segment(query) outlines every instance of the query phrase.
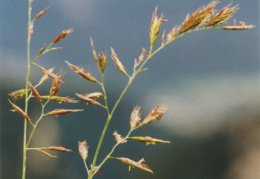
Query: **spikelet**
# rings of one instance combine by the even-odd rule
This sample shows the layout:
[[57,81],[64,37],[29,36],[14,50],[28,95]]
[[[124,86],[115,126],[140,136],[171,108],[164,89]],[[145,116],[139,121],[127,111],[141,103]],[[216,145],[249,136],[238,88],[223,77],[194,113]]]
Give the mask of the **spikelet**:
[[35,19],[39,19],[40,18],[46,13],[49,8],[48,7],[44,9],[43,10],[36,14]]
[[57,94],[60,89],[62,82],[62,76],[64,75],[60,74],[56,76],[58,77],[56,78],[54,78],[52,82],[52,84],[50,88],[50,96],[55,95]]
[[158,37],[162,23],[167,22],[166,18],[165,20],[163,15],[162,14],[159,18],[157,11],[157,8],[155,8],[154,12],[153,12],[151,21],[149,30],[150,44],[152,46],[154,46],[158,38]]
[[199,25],[200,25],[201,22],[203,22],[203,20],[212,14],[216,5],[217,5],[218,1],[214,0],[213,1],[209,3],[209,4],[197,9],[197,10],[190,15],[188,14],[185,19],[184,21],[179,28],[178,31],[179,34],[183,33],[187,31],[191,30]]
[[84,95],[82,94],[76,93],[76,97],[77,96],[81,99],[93,105],[100,106],[102,106],[102,104],[101,104],[95,100],[96,99],[92,97],[92,98],[88,96],[90,95],[86,94]]
[[241,21],[240,21],[238,25],[235,20],[233,24],[234,25],[230,25],[222,27],[222,29],[227,30],[248,30],[254,28],[254,25],[247,25],[245,22]]
[[206,25],[208,27],[212,26],[216,26],[224,23],[228,21],[232,16],[239,8],[239,6],[238,5],[231,7],[233,6],[229,5],[227,6],[226,6],[221,9],[213,14],[209,19]]
[[159,106],[155,106],[152,110],[144,119],[142,123],[143,124],[148,124],[156,120],[160,120],[162,117],[164,113],[167,109],[165,107]]
[[8,100],[11,105],[12,105],[13,109],[11,111],[13,112],[17,112],[22,115],[22,116],[26,121],[31,122],[31,119],[29,115],[25,113],[22,109],[13,103],[9,100]]
[[15,91],[14,91],[10,93],[9,92],[9,96],[10,96],[14,99],[12,100],[17,100],[23,98],[25,95],[27,90],[28,92],[29,90],[24,89],[20,89]]
[[129,76],[126,71],[123,65],[120,61],[118,56],[114,50],[115,49],[111,48],[111,56],[113,60],[115,65],[118,70],[119,71],[127,76]]
[[[44,74],[38,83],[39,84],[37,84],[33,87],[36,88],[43,84],[47,79],[48,79],[49,75],[44,73]],[[55,68],[54,67],[47,70],[47,71],[52,74],[53,74],[53,72]]]
[[88,154],[88,149],[89,147],[87,141],[78,141],[78,150],[81,157],[84,161],[87,160]]
[[119,160],[120,161],[125,164],[129,165],[129,170],[130,172],[131,168],[137,168],[144,171],[151,173],[153,173],[153,172],[145,162],[143,158],[137,162],[132,160],[128,158],[122,157],[114,157],[113,159]]
[[57,158],[57,156],[53,155],[52,155],[46,151],[42,149],[40,149],[36,150],[48,156],[49,157],[53,158]]
[[67,36],[73,32],[73,29],[71,28],[64,30],[59,34],[52,40],[52,43],[57,43],[62,40]]
[[36,99],[39,103],[42,103],[42,99],[41,96],[38,91],[35,87],[31,85],[30,87],[32,94]]
[[104,73],[105,67],[106,69],[107,56],[102,52],[100,52],[98,58],[98,65],[102,73]]
[[128,137],[127,139],[133,140],[135,141],[142,142],[146,143],[146,145],[159,143],[163,143],[166,144],[167,142],[167,144],[171,142],[169,141],[167,141],[159,139],[153,138],[149,136],[134,136],[132,137]]
[[[39,69],[40,71],[46,75],[46,76],[44,76],[43,79],[45,82],[46,78],[46,77],[47,76],[53,79],[58,78],[58,76],[54,73],[53,72],[54,67],[48,70],[41,66],[37,64],[33,64],[36,65]],[[36,86],[38,86],[37,84]]]
[[93,77],[91,73],[86,70],[84,70],[84,69],[72,64],[67,61],[65,61],[70,68],[72,70],[76,73],[78,74],[83,78],[89,81],[96,83],[97,81],[95,77]]
[[47,100],[54,101],[61,104],[62,103],[78,103],[78,100],[76,100],[73,98],[65,97],[57,96],[53,95],[55,96],[41,96],[41,98]]
[[53,151],[64,152],[72,152],[72,150],[70,149],[64,148],[66,147],[58,146],[50,146],[46,148]]
[[70,113],[83,111],[83,109],[56,109],[52,111],[51,110],[48,114],[47,112],[47,115],[52,115],[56,116],[69,114]]
[[117,144],[127,143],[126,142],[128,141],[126,139],[119,134],[118,133],[117,131],[114,131],[113,134],[115,140]]
[[133,108],[133,110],[130,117],[130,128],[133,129],[141,124],[140,120],[141,120],[140,114],[140,110],[141,108],[137,106]]

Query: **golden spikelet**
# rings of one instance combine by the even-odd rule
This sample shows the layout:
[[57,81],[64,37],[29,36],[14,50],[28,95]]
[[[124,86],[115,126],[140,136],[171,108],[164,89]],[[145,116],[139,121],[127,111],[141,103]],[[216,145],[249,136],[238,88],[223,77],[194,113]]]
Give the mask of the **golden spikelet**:
[[207,27],[219,25],[224,23],[228,21],[232,16],[239,8],[239,6],[238,5],[234,6],[229,5],[227,6],[226,6],[221,9],[213,14],[209,19],[206,25]]
[[144,119],[142,123],[143,124],[148,124],[154,121],[155,120],[160,120],[162,117],[164,113],[167,109],[165,107],[159,106],[155,106],[152,110]]
[[158,37],[162,23],[167,22],[167,20],[163,18],[165,17],[162,15],[158,16],[157,8],[155,8],[155,10],[153,12],[151,21],[149,31],[150,45],[153,46],[154,46],[158,38]]
[[191,30],[199,25],[200,25],[201,22],[203,22],[203,20],[212,14],[216,5],[217,5],[218,1],[214,0],[213,1],[209,3],[209,4],[197,9],[197,10],[190,15],[188,14],[185,19],[183,23],[180,26],[178,32],[180,34],[185,32]]

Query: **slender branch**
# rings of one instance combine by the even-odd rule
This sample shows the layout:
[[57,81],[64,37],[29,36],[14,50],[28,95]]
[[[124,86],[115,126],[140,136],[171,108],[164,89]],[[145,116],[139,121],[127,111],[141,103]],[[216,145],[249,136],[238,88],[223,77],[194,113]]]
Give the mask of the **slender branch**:
[[46,105],[48,104],[50,100],[47,100],[42,106],[40,117],[38,118],[31,132],[28,140],[26,146],[29,147],[31,141],[38,126],[42,119],[44,118],[45,114],[44,113]]

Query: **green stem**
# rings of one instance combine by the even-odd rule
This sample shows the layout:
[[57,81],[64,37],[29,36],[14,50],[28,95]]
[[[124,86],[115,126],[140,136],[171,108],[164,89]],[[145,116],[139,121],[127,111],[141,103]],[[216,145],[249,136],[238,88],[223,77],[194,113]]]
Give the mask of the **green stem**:
[[[25,112],[27,115],[28,111],[28,93],[30,77],[31,65],[30,63],[31,59],[30,55],[31,39],[30,29],[31,27],[31,18],[32,4],[32,0],[28,0],[28,16],[27,39],[27,70],[25,86],[26,91],[25,98]],[[24,120],[24,124],[23,139],[23,153],[22,170],[22,179],[26,179],[26,168],[27,152],[27,148],[26,144],[27,138],[27,122],[28,121]]]

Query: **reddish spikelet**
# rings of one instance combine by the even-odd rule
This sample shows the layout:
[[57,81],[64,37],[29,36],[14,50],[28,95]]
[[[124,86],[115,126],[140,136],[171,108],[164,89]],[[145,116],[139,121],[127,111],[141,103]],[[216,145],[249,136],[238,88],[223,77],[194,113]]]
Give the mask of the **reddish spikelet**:
[[68,114],[70,113],[84,111],[81,109],[56,109],[46,114],[51,115],[55,115],[56,116]]
[[[49,77],[52,77],[50,78],[54,79],[59,77],[54,73],[52,71],[54,70],[48,70],[43,67],[39,65],[35,65],[40,69],[40,71]],[[44,78],[44,82],[46,80],[46,76],[42,78]]]
[[13,109],[10,111],[15,112],[17,112],[22,115],[22,116],[26,121],[31,122],[30,116],[24,112],[21,108],[16,105],[9,100],[8,100],[11,105],[12,105]]
[[227,6],[226,6],[221,9],[213,14],[209,19],[206,25],[207,27],[219,25],[224,23],[228,21],[232,16],[239,8],[239,6],[237,5],[232,7],[229,5]]
[[78,141],[78,150],[81,157],[84,161],[87,160],[88,154],[88,149],[89,147],[87,141]]
[[30,86],[32,94],[36,99],[39,103],[42,103],[42,99],[41,96],[36,88],[31,85],[31,88]]
[[119,71],[127,76],[129,76],[126,71],[123,65],[120,61],[118,56],[114,50],[115,49],[111,48],[111,56],[113,60],[116,67]]
[[58,77],[56,78],[54,78],[50,89],[50,96],[55,95],[57,94],[60,89],[62,82],[62,75],[61,74],[56,76]]
[[166,108],[161,106],[155,106],[152,110],[145,118],[142,123],[143,124],[148,124],[154,121],[155,120],[159,120],[161,119],[163,115],[166,110]]
[[133,129],[141,124],[140,110],[141,108],[137,106],[136,108],[135,106],[131,114],[130,119],[130,128]]
[[40,18],[46,13],[49,8],[48,7],[44,9],[38,13],[37,14],[35,17],[35,19],[39,19]]
[[72,70],[76,73],[78,74],[83,78],[89,81],[91,81],[95,83],[97,82],[96,78],[94,78],[91,74],[91,73],[86,70],[84,70],[84,69],[72,64],[67,61],[65,61],[70,68]]
[[190,30],[198,26],[204,19],[208,17],[213,13],[214,9],[218,2],[219,1],[214,0],[213,1],[209,3],[209,4],[202,7],[198,9],[190,15],[188,14],[185,19],[184,21],[179,28],[179,32],[178,33],[180,34]]
[[73,32],[73,29],[71,28],[64,30],[54,38],[52,42],[54,43],[58,43],[60,41]]
[[64,152],[72,152],[72,150],[70,149],[64,148],[66,147],[58,146],[50,146],[46,148],[53,151]]
[[119,134],[118,133],[117,131],[114,131],[113,135],[116,142],[118,144],[126,143],[128,141],[126,139]]
[[55,76],[54,72],[53,74],[54,68],[54,67],[47,70],[49,72],[46,74],[45,72],[44,74],[40,80],[37,85],[34,86],[34,88],[36,88],[43,84],[48,78],[50,76],[48,74],[52,74],[53,77],[55,77]]
[[37,150],[44,154],[52,158],[57,158],[57,156],[52,155],[46,151],[41,149]]
[[88,97],[90,96],[87,94],[83,95],[83,94],[76,93],[76,97],[77,96],[81,99],[93,105],[102,106],[102,104],[101,104],[95,100],[95,98]]
[[145,162],[143,158],[137,162],[132,160],[128,158],[122,157],[117,157],[113,158],[116,159],[120,161],[125,164],[129,165],[129,171],[132,168],[137,168],[144,171],[151,173],[153,173],[153,172]]

